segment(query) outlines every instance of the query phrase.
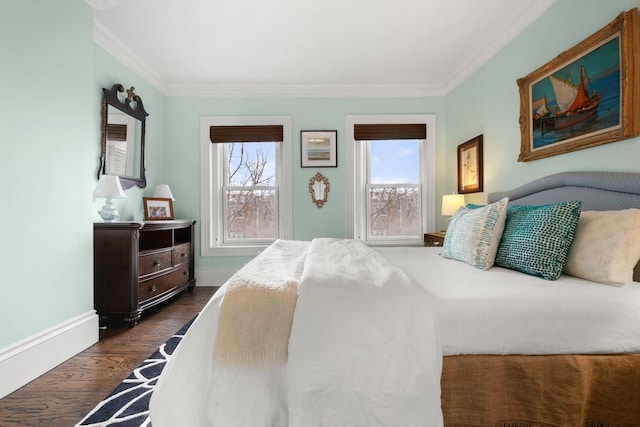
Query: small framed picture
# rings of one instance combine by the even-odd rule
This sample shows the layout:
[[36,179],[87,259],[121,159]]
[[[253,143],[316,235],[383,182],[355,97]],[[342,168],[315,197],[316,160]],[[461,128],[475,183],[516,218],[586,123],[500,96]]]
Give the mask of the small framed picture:
[[315,131],[303,130],[301,133],[301,167],[337,167],[337,131],[333,130],[327,131]]
[[144,212],[145,220],[173,220],[174,216],[173,207],[171,198],[143,197],[144,205]]
[[458,167],[457,165],[458,175],[458,193],[462,194],[479,192],[483,192],[483,135],[480,135],[458,146],[457,157]]

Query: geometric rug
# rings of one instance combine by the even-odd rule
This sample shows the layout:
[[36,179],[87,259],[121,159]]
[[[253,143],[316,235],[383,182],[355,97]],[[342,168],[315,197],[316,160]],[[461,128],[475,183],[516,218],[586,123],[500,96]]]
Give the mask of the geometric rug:
[[195,319],[194,317],[164,343],[87,415],[76,426],[85,426],[102,427],[106,426],[131,427],[151,427],[149,416],[149,403],[153,390],[162,371],[173,354],[178,344],[182,339],[187,330]]

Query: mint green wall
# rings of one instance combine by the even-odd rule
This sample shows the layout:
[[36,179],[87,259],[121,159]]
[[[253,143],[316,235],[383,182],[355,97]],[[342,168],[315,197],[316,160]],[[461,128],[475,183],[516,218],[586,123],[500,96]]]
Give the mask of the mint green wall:
[[517,186],[539,177],[559,172],[581,170],[640,171],[640,138],[630,139],[529,162],[516,162],[520,151],[519,108],[519,95],[516,79],[525,76],[566,50],[583,40],[613,20],[620,12],[640,6],[640,0],[612,0],[604,1],[558,0],[549,10],[461,85],[447,96],[446,105],[447,114],[446,127],[447,142],[446,157],[448,167],[445,174],[439,176],[445,187],[455,189],[456,181],[455,170],[456,146],[479,134],[484,134],[485,193],[470,195],[467,199],[474,202],[485,202],[487,192],[503,190]]
[[[293,147],[293,238],[307,240],[316,237],[345,237],[345,202],[346,164],[345,117],[352,114],[437,114],[438,140],[444,142],[444,99],[437,97],[427,98],[171,98],[166,106],[166,115],[165,177],[176,199],[174,206],[177,216],[200,219],[200,117],[219,115],[231,116],[248,115],[288,115],[292,117]],[[301,130],[338,130],[338,168],[300,168],[300,144],[299,136]],[[308,190],[309,179],[319,171],[329,178],[331,188],[327,205],[320,209],[312,204]],[[248,260],[244,257],[210,257],[204,258],[197,256],[196,265],[200,267],[238,267]],[[436,151],[444,153],[444,146],[438,146]]]
[[0,235],[3,243],[0,250],[2,277],[0,281],[0,348],[4,347],[85,313],[93,309],[92,236],[92,196],[95,167],[93,160],[96,150],[94,126],[92,11],[84,1],[20,1],[2,0],[0,4],[0,171],[0,180],[3,184],[0,199]]

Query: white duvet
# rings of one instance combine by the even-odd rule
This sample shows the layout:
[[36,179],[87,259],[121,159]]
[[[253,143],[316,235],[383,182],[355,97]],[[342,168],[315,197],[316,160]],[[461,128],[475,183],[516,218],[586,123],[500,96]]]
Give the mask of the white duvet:
[[438,316],[443,355],[470,354],[591,354],[640,353],[640,283],[632,283],[622,287],[611,286],[563,275],[558,280],[552,281],[495,266],[485,272],[465,263],[440,257],[441,248],[419,247],[377,248],[376,250],[401,268],[432,295]]
[[[213,345],[217,329],[219,309],[224,296],[225,286],[218,291],[193,324],[165,369],[152,396],[150,407],[153,427],[198,427],[213,426],[236,427],[307,427],[439,426],[443,424],[440,406],[440,381],[442,358],[437,320],[429,295],[399,268],[358,240],[316,239],[307,243],[288,349],[288,359],[285,363],[253,368],[238,366],[218,366],[213,359]],[[300,242],[291,243],[291,250],[300,252]]]

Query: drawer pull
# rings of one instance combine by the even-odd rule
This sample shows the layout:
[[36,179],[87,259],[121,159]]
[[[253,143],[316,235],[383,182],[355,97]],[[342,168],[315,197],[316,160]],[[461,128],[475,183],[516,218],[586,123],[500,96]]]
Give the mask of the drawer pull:
[[152,285],[151,289],[150,287],[151,292],[155,292],[157,290],[157,286],[156,285]]
[[154,267],[155,265],[156,267],[161,265],[161,261],[162,260],[158,259],[154,261],[153,263]]
[[186,257],[186,254],[185,253],[181,253],[181,257],[184,258]]
[[183,276],[188,276],[188,272],[187,271],[183,271]]

